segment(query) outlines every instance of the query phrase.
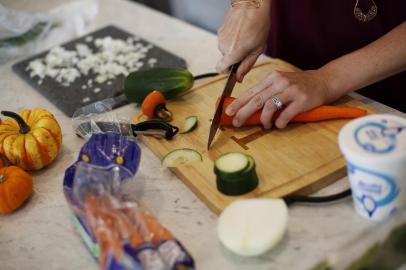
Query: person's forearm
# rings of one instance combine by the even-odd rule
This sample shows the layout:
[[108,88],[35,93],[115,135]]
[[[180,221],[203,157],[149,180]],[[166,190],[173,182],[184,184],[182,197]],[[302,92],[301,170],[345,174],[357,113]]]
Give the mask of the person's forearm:
[[240,6],[245,7],[253,7],[263,9],[268,9],[270,8],[271,0],[231,0],[230,2],[232,7],[236,7]]
[[331,93],[335,93],[333,98],[337,98],[350,92],[354,91],[400,72],[406,70],[406,21],[405,21],[382,37],[366,46],[358,50],[336,59],[319,69],[326,77]]

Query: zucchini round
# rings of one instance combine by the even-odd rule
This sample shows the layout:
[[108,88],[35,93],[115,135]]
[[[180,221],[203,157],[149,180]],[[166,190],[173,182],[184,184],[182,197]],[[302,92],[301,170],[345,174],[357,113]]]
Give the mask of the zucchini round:
[[193,86],[194,80],[193,76],[187,69],[165,68],[155,68],[149,70],[133,72],[126,77],[124,81],[124,93],[131,102],[135,102],[141,104],[145,97],[151,92],[155,90],[159,91],[164,95],[166,99],[170,99],[188,90]]
[[224,174],[226,176],[234,174],[237,174],[243,171],[248,167],[249,163],[248,156],[242,153],[236,152],[232,152],[221,155],[215,162],[215,172],[220,174]]
[[[218,166],[215,166],[214,171],[216,175],[216,181],[217,189],[221,192],[226,195],[241,195],[249,192],[253,190],[257,187],[259,181],[256,172],[256,167],[254,159],[248,155],[243,154],[247,160],[247,166],[243,170],[230,173],[228,173],[223,170],[219,170]],[[217,164],[217,162],[221,157],[214,163]]]
[[192,131],[196,128],[198,124],[198,120],[197,116],[190,116],[185,118],[185,122],[181,132],[179,133],[187,133]]
[[163,157],[162,161],[162,165],[165,167],[176,167],[182,165],[187,165],[198,161],[202,161],[202,157],[200,153],[195,150],[188,148],[183,148],[179,149],[176,149],[171,151]]

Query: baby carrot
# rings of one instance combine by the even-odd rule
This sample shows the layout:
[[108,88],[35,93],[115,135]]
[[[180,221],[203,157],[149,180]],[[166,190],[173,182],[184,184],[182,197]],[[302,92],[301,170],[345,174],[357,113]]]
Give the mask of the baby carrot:
[[109,251],[113,252],[115,258],[120,259],[122,252],[121,246],[120,237],[118,233],[114,228],[114,219],[108,214],[103,210],[101,205],[102,201],[92,195],[87,195],[84,205],[85,212],[87,223],[91,228],[93,232],[97,242],[100,247],[100,265],[103,270],[107,262],[107,256]]
[[[337,119],[350,119],[359,117],[363,116],[367,114],[366,110],[361,109],[352,107],[345,107],[337,106],[323,105],[304,112],[300,113],[293,118],[290,122],[314,122],[326,120]],[[233,118],[229,116],[224,113],[225,109],[236,99],[233,97],[228,97],[224,100],[223,111],[220,122],[220,126],[231,126]],[[262,111],[258,111],[248,118],[244,125],[247,126],[260,125],[261,123],[260,119]],[[280,112],[276,112],[278,113],[274,114],[273,121],[279,116]]]
[[173,238],[172,234],[151,215],[145,212],[142,216],[143,217],[143,221],[150,233],[152,243],[157,244],[162,241],[167,240],[173,239]]

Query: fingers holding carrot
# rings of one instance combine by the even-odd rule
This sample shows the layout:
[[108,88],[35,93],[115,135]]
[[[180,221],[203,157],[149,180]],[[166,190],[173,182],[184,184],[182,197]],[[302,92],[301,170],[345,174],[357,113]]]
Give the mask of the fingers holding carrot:
[[230,109],[226,111],[227,115],[234,116],[233,125],[237,127],[244,125],[247,119],[257,111],[263,109],[266,103],[266,107],[263,115],[261,121],[265,128],[271,128],[273,116],[278,109],[271,98],[276,96],[282,103],[287,112],[281,115],[282,119],[275,119],[275,125],[279,128],[283,128],[295,115],[323,104],[327,102],[326,93],[328,88],[320,75],[313,71],[293,72],[287,72],[273,71],[270,75],[247,92],[253,94],[248,96],[248,101],[246,95],[243,95],[230,105]]
[[[262,81],[247,91],[240,97],[224,105],[224,113],[221,120],[222,125],[231,125],[238,127],[245,125],[256,125],[261,124],[267,129],[271,128],[274,121],[276,128],[284,128],[290,121],[299,122],[311,122],[329,119],[350,118],[358,117],[366,114],[364,110],[339,108],[332,106],[323,106],[322,110],[319,107],[324,104],[329,103],[337,99],[344,94],[339,91],[334,90],[329,84],[325,74],[317,70],[308,70],[310,71],[292,72],[283,72],[275,71]],[[311,114],[307,113],[311,110]]]
[[[357,108],[352,107],[336,106],[322,105],[314,108],[305,112],[300,113],[291,118],[290,122],[299,122],[303,123],[310,122],[316,122],[325,120],[338,119],[350,119],[360,117],[366,115],[367,113],[365,110]],[[224,111],[235,99],[234,97],[227,97],[224,102],[223,112],[221,116],[220,125],[223,126],[233,126],[233,117],[228,116]],[[262,118],[267,105],[265,103],[264,109],[256,112],[252,115],[245,121],[244,126],[252,126],[264,124]],[[282,112],[278,111],[273,113],[272,117],[271,122],[278,118],[279,115],[285,111],[283,109]]]

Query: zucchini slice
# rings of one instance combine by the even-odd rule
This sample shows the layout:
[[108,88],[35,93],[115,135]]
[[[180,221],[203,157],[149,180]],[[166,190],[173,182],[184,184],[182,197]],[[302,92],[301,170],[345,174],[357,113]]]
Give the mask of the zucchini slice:
[[198,120],[197,116],[188,116],[190,117],[186,117],[185,120],[184,125],[181,132],[179,133],[187,133],[192,131],[196,128],[198,124]]
[[231,152],[221,155],[215,162],[215,170],[220,173],[225,174],[223,175],[237,174],[243,171],[248,167],[249,163],[248,157],[245,154],[237,152]]
[[162,161],[162,165],[165,167],[176,167],[182,165],[188,165],[195,162],[202,161],[202,157],[200,153],[195,150],[188,148],[183,148],[179,149],[176,149],[171,151],[163,157]]
[[[221,192],[226,195],[241,195],[249,192],[256,188],[259,182],[258,177],[255,170],[256,166],[254,159],[250,155],[241,154],[244,155],[247,161],[247,166],[243,170],[235,172],[230,173],[220,170],[216,165],[214,171],[216,175],[216,179],[217,189]],[[220,160],[221,156],[216,162]]]

